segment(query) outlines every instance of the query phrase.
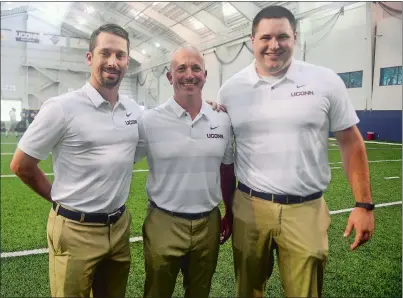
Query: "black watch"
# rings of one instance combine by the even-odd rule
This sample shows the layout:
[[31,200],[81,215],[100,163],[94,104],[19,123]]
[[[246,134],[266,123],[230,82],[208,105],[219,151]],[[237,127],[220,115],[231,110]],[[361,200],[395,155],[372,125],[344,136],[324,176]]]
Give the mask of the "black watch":
[[375,206],[374,204],[368,203],[356,202],[355,207],[366,208],[364,209],[370,210],[374,210]]

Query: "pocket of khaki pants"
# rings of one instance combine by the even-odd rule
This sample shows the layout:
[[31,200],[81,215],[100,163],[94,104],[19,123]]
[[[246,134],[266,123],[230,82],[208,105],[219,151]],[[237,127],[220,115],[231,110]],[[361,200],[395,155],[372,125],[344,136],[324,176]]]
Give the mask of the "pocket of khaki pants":
[[53,246],[53,230],[54,228],[56,215],[53,209],[51,209],[49,213],[47,225],[47,231],[48,237],[52,244]]
[[329,226],[330,228],[331,220],[330,211],[329,211],[326,201],[322,195],[321,201],[322,200],[323,200],[322,204],[323,204],[326,216],[328,222],[327,229],[328,231]]
[[62,236],[65,224],[65,218],[59,215],[60,216],[56,216],[55,214],[55,218],[52,233],[52,238],[53,246],[55,253],[60,253],[62,250],[61,239],[62,241]]
[[149,205],[146,212],[146,216],[143,222],[142,229],[142,233],[144,237],[145,234],[145,224],[146,224],[154,209],[154,207],[152,207]]

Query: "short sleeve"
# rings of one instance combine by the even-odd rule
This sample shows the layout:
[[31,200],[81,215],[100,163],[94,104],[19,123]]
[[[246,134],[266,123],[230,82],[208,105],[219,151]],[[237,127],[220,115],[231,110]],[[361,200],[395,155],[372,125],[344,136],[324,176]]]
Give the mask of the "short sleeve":
[[217,97],[217,103],[219,104],[223,104],[223,96],[222,87],[221,87],[218,92]]
[[18,144],[18,148],[25,153],[40,160],[46,160],[53,147],[62,139],[66,126],[66,122],[63,109],[60,103],[55,98],[45,101],[39,112],[22,137]]
[[136,148],[134,162],[138,162],[143,159],[146,155],[147,151],[147,142],[144,124],[144,116],[145,112],[143,112],[139,119],[138,124],[139,140]]
[[329,97],[330,101],[330,111],[329,113],[330,129],[333,133],[334,132],[340,131],[348,128],[358,123],[359,119],[353,106],[350,100],[347,89],[344,83],[340,77],[336,74],[332,73],[333,76],[332,81],[333,87],[330,92],[331,92]]

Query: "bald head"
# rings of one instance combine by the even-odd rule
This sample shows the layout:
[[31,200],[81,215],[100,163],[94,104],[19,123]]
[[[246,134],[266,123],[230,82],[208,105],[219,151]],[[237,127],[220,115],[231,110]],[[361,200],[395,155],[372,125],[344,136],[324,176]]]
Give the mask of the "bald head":
[[195,47],[190,45],[185,45],[187,46],[182,46],[178,48],[174,51],[172,52],[170,60],[170,71],[172,71],[174,62],[178,60],[178,57],[182,56],[185,54],[192,54],[198,56],[199,56],[200,59],[202,63],[203,69],[205,69],[205,62],[203,56],[199,50]]
[[192,46],[183,46],[174,51],[171,56],[170,65],[170,69],[167,73],[167,77],[170,83],[174,88],[174,94],[175,98],[184,97],[192,97],[201,99],[201,91],[206,81],[207,74],[203,57],[199,50]]

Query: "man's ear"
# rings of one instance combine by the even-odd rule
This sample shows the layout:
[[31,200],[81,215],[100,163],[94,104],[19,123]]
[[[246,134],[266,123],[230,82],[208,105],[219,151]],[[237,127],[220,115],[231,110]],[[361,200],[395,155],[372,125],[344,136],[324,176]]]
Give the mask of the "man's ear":
[[87,52],[86,55],[86,61],[89,66],[91,66],[92,62],[92,54],[91,52]]
[[250,38],[252,44],[254,44],[254,41],[255,39],[253,35],[251,35]]
[[172,78],[172,74],[169,70],[169,72],[167,72],[166,76],[171,85],[173,84]]

